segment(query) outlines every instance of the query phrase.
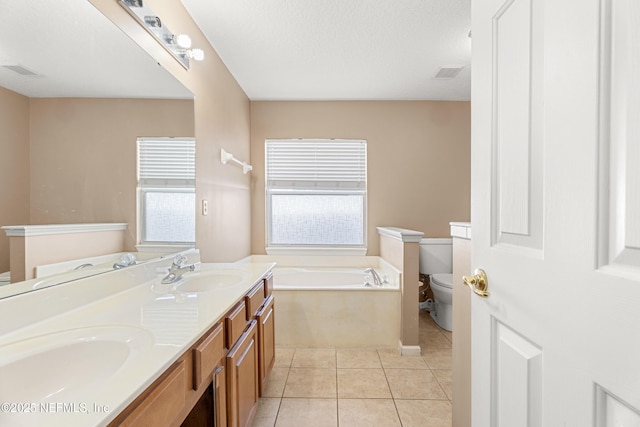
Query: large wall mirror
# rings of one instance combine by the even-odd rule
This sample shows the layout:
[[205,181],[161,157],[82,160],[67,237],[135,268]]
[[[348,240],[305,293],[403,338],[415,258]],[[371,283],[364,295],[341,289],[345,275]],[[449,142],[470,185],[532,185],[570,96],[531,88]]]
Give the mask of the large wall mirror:
[[[126,222],[129,226],[125,250],[135,250],[136,236],[136,137],[194,136],[193,95],[87,0],[63,0],[36,2],[20,0],[1,0],[0,5],[0,88],[0,104],[4,117],[17,116],[3,122],[0,131],[0,179],[4,187],[24,185],[24,190],[0,191],[0,225]],[[0,232],[0,274],[9,268],[9,239]],[[15,150],[18,144],[29,146],[26,150]],[[24,154],[10,159],[16,151]]]

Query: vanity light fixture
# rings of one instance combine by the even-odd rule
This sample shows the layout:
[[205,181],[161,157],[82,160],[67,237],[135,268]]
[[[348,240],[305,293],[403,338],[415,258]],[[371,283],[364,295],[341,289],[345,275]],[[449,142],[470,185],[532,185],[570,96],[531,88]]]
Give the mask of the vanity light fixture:
[[161,19],[148,7],[144,5],[143,0],[118,0],[119,4],[183,66],[186,70],[190,68],[190,60],[201,61],[204,59],[204,53],[202,49],[191,49],[192,42],[190,37],[186,34],[173,34],[163,23]]

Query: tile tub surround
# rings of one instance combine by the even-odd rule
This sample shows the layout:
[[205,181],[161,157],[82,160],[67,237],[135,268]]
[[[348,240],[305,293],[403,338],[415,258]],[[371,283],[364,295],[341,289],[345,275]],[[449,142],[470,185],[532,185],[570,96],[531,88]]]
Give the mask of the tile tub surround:
[[[108,407],[108,411],[101,412],[73,413],[0,414],[0,425],[103,426],[115,417],[170,366],[236,303],[241,300],[252,286],[273,268],[273,264],[265,263],[225,264],[201,264],[201,270],[234,268],[244,270],[246,280],[237,285],[215,290],[207,296],[168,291],[159,284],[172,259],[155,261],[38,291],[0,300],[0,361],[6,362],[17,356],[9,351],[11,344],[37,336],[47,337],[59,332],[87,328],[116,327],[140,330],[150,337],[150,343],[142,348],[136,358],[125,363],[109,378],[108,387],[95,387],[82,392],[82,402],[59,402],[80,405]],[[10,401],[12,390],[0,390],[8,395],[5,401]],[[95,366],[95,372],[101,372],[101,366]]]
[[[357,426],[450,427],[452,414],[451,389],[451,333],[438,328],[426,311],[419,314],[421,356],[400,356],[396,349],[313,348],[276,348],[276,365],[265,394],[261,399],[253,427],[320,426]],[[301,380],[308,376],[314,380]]]

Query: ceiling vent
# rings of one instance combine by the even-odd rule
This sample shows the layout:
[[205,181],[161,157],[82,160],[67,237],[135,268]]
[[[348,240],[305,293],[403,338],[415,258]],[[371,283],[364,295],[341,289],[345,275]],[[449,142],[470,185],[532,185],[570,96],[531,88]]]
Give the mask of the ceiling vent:
[[3,65],[3,67],[21,75],[28,76],[37,76],[37,74],[19,65]]
[[460,66],[461,67],[441,67],[437,74],[433,77],[436,79],[451,79],[455,78],[458,74],[464,67]]

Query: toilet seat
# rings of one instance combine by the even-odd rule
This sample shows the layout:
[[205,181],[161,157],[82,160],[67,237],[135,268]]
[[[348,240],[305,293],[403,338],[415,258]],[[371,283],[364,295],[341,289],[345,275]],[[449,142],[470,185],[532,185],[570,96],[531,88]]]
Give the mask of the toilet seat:
[[430,279],[430,283],[451,289],[453,288],[453,274],[449,274],[443,273],[441,274],[435,274],[431,275]]

